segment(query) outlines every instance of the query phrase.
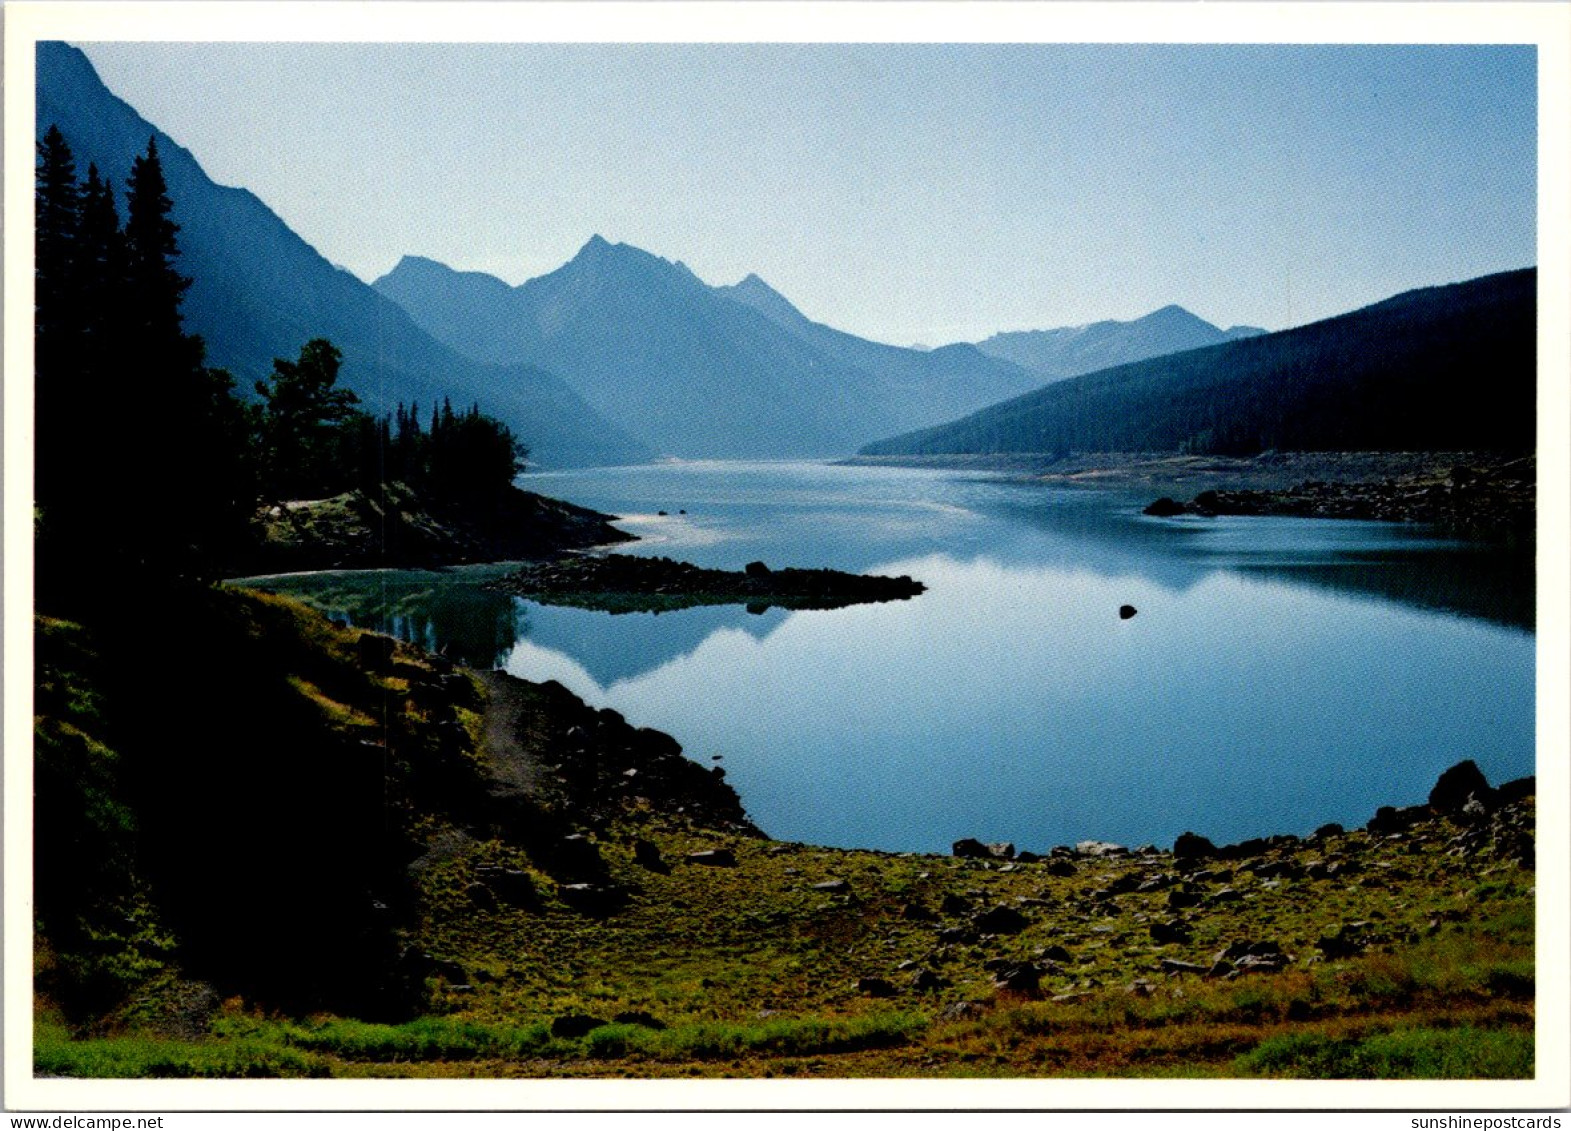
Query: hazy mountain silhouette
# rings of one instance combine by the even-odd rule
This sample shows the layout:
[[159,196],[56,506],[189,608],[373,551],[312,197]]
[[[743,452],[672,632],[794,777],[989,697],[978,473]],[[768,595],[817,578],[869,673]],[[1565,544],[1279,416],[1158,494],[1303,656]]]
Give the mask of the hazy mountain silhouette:
[[1012,362],[1051,379],[1062,379],[1159,356],[1267,333],[1260,327],[1238,326],[1223,330],[1176,305],[1169,305],[1138,319],[1127,322],[1108,320],[1077,326],[1054,329],[998,333],[976,345],[983,353]]
[[753,273],[734,286],[713,288],[715,292],[754,309],[834,361],[878,376],[902,413],[938,420],[947,418],[955,404],[973,404],[986,396],[1008,397],[1038,386],[1040,377],[1007,358],[992,357],[970,344],[954,344],[932,349],[893,346],[865,339],[809,319],[784,297]]
[[965,345],[927,353],[873,343],[813,322],[755,276],[734,287],[709,287],[682,264],[595,236],[563,267],[513,288],[487,275],[455,271],[429,259],[407,257],[373,285],[440,341],[476,359],[494,363],[529,361],[561,374],[600,412],[646,439],[664,454],[691,457],[781,457],[841,454],[890,429],[892,421],[933,423],[1034,386],[1038,378]]
[[1535,442],[1536,384],[1536,269],[1529,268],[1451,285],[1407,292],[1360,310],[1293,329],[1169,355],[1057,382],[944,426],[899,436],[864,447],[865,454],[903,454],[1088,451],[1180,451],[1246,453],[1262,450],[1532,450]]
[[400,401],[428,406],[449,395],[460,406],[475,402],[510,425],[540,463],[559,466],[623,462],[648,458],[649,449],[602,419],[560,378],[527,364],[481,365],[432,339],[397,306],[349,273],[330,264],[249,191],[214,184],[195,158],[104,86],[84,53],[64,43],[44,42],[37,49],[37,134],[57,124],[74,153],[79,174],[93,162],[114,186],[123,215],[125,179],[133,160],[155,136],[174,207],[173,218],[181,227],[179,271],[195,278],[184,303],[186,328],[206,339],[210,363],[233,371],[243,390],[270,371],[274,357],[294,358],[308,339],[325,336],[345,353],[342,379],[372,410],[387,411]]

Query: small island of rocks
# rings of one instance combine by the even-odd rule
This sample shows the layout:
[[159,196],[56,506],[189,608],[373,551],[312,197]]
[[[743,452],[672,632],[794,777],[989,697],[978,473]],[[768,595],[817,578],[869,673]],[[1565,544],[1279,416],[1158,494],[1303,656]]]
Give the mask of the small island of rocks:
[[749,612],[761,613],[774,606],[792,609],[832,609],[857,604],[909,599],[925,591],[926,585],[907,576],[891,577],[852,574],[830,569],[771,568],[762,562],[751,562],[741,572],[710,569],[667,558],[608,554],[532,564],[490,584],[494,588],[544,604],[572,606],[613,612],[666,611],[706,605],[745,603]]

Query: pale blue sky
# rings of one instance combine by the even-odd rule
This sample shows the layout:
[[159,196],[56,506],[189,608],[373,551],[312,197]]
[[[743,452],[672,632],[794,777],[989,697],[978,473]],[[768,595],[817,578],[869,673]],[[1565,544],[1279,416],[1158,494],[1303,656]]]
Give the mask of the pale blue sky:
[[191,151],[218,182],[250,188],[327,257],[370,281],[410,252],[517,282],[560,265],[594,232],[686,263],[708,283],[729,283],[756,271],[817,320],[896,344],[974,340],[995,332],[1137,316],[1174,301],[1217,323],[1283,327],[1347,310],[1402,290],[1535,263],[1535,53],[1531,47],[924,45],[313,45],[81,43],[110,87]]

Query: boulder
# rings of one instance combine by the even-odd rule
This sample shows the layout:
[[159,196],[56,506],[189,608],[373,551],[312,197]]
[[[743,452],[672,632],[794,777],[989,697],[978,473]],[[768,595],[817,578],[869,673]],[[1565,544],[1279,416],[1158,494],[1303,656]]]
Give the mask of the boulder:
[[1334,959],[1354,957],[1362,953],[1367,948],[1368,940],[1361,929],[1349,924],[1343,924],[1336,932],[1322,936],[1317,941],[1316,946],[1326,957]]
[[952,855],[957,857],[981,859],[999,859],[1008,860],[1013,858],[1015,853],[1014,845],[1009,843],[985,844],[974,838],[964,838],[952,844]]
[[1536,778],[1532,776],[1527,776],[1502,783],[1496,790],[1496,794],[1500,802],[1507,804],[1535,796],[1536,790]]
[[575,1039],[586,1035],[590,1032],[607,1024],[606,1020],[583,1014],[568,1014],[559,1016],[553,1019],[550,1030],[553,1037],[568,1039]]
[[1148,929],[1151,939],[1160,945],[1177,944],[1186,944],[1191,941],[1191,935],[1187,927],[1182,922],[1174,921],[1151,923]]
[[494,912],[497,908],[497,901],[493,892],[483,883],[476,882],[467,886],[464,893],[472,905],[483,911]]
[[895,997],[898,991],[895,986],[886,979],[878,977],[863,977],[858,980],[856,984],[857,991],[873,997],[884,998]]
[[1255,973],[1275,973],[1285,969],[1287,962],[1287,957],[1281,953],[1268,955],[1244,955],[1235,961],[1235,971],[1240,974]]
[[1077,874],[1078,868],[1071,861],[1064,859],[1054,859],[1049,861],[1044,870],[1050,875],[1060,877],[1068,877]]
[[1003,905],[998,905],[973,917],[972,923],[976,930],[985,934],[1012,934],[1017,933],[1029,925],[1029,920],[1016,909]]
[[941,913],[947,915],[956,915],[963,914],[970,910],[972,905],[969,899],[957,893],[946,893],[940,904]]
[[1055,944],[1045,948],[1040,952],[1040,956],[1053,962],[1066,963],[1073,961],[1073,956],[1063,945]]
[[489,866],[477,869],[477,873],[499,902],[515,906],[531,906],[538,900],[535,885],[531,875],[521,870]]
[[811,890],[836,894],[849,892],[852,888],[848,881],[838,878],[812,884]]
[[1108,895],[1115,895],[1126,894],[1138,890],[1142,883],[1142,875],[1136,871],[1129,871],[1121,874],[1108,883],[1105,890]]
[[1168,908],[1172,910],[1180,910],[1197,906],[1203,901],[1204,897],[1202,893],[1190,890],[1174,889],[1169,892],[1166,901]]
[[983,1003],[967,1000],[954,1003],[944,1009],[939,1016],[939,1020],[945,1022],[974,1021],[986,1015],[988,1009]]
[[1184,504],[1170,497],[1164,496],[1154,501],[1143,509],[1144,514],[1157,517],[1172,517],[1186,513],[1186,508]]
[[645,839],[640,838],[634,841],[634,860],[641,868],[658,873],[668,873],[670,869],[656,845]]
[[1345,835],[1345,828],[1339,823],[1332,822],[1323,825],[1317,828],[1312,835],[1312,839],[1323,839]]
[[579,912],[595,916],[608,914],[620,908],[626,901],[626,893],[614,885],[589,883],[571,883],[558,886],[557,893],[563,901]]
[[1494,800],[1494,792],[1474,760],[1467,759],[1444,771],[1429,794],[1428,803],[1431,808],[1440,813],[1454,813],[1460,811],[1469,798],[1475,797],[1487,806]]
[[632,1025],[655,1030],[663,1030],[667,1028],[667,1024],[645,1011],[625,1011],[618,1013],[612,1018],[612,1022],[616,1024]]
[[1265,839],[1259,838],[1252,838],[1238,843],[1224,846],[1218,849],[1218,856],[1224,859],[1235,860],[1242,860],[1257,856],[1266,851],[1269,847]]
[[1081,857],[1098,858],[1113,857],[1127,855],[1129,850],[1125,847],[1114,843],[1089,840],[1076,843],[1075,853]]
[[1378,835],[1388,835],[1403,832],[1430,814],[1430,810],[1425,806],[1414,806],[1399,808],[1388,806],[1381,806],[1365,826],[1368,831]]
[[579,875],[585,875],[598,872],[604,867],[597,845],[584,834],[570,834],[557,841],[549,851],[551,863],[561,870]]
[[1285,960],[1279,945],[1272,941],[1262,940],[1239,940],[1230,944],[1214,956],[1215,961],[1230,961],[1236,964],[1241,963],[1243,959],[1251,957],[1258,958],[1268,958],[1277,957]]
[[1039,990],[1042,971],[1032,963],[1026,962],[1011,967],[1001,972],[994,983],[997,989],[1020,993],[1035,993]]
[[911,979],[911,985],[917,992],[933,992],[945,988],[950,984],[948,979],[930,970],[921,969],[913,972]]
[[730,849],[719,848],[688,853],[684,858],[688,863],[713,867],[737,867],[736,857]]
[[1160,968],[1162,972],[1171,975],[1183,974],[1187,973],[1191,974],[1204,975],[1209,972],[1209,968],[1201,965],[1169,958],[1163,958],[1160,962]]
[[1186,831],[1177,838],[1173,847],[1173,856],[1180,861],[1192,861],[1211,858],[1217,855],[1217,848],[1208,838]]
[[361,633],[356,642],[358,664],[364,670],[382,673],[391,671],[396,643],[392,638],[374,633]]

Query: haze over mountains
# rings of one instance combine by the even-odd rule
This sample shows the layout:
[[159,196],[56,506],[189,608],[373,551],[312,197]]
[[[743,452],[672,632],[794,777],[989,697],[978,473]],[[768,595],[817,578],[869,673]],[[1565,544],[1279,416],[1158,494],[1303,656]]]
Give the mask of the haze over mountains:
[[1169,305],[1138,319],[1126,322],[1107,320],[1079,326],[1054,329],[999,333],[977,344],[977,348],[991,356],[1006,359],[1051,379],[1062,379],[1159,356],[1267,333],[1263,328],[1238,325],[1224,331],[1177,305]]
[[[810,319],[755,274],[729,286],[710,286],[681,263],[595,236],[560,268],[518,286],[411,255],[370,285],[331,265],[250,192],[213,184],[194,158],[104,87],[84,54],[64,43],[39,44],[37,133],[58,124],[83,171],[95,162],[121,196],[130,162],[156,136],[180,231],[180,270],[196,279],[185,302],[186,326],[206,338],[210,362],[234,371],[243,390],[313,337],[327,337],[345,353],[343,380],[374,411],[399,403],[475,402],[510,425],[542,466],[632,463],[663,455],[691,458],[781,458],[962,451],[1227,450],[1274,446],[1460,447],[1518,443],[1532,428],[1534,274],[1530,270],[1404,295],[1339,318],[1275,334],[1248,327],[1221,329],[1174,305],[1131,321],[997,334],[981,342],[918,350],[874,342]],[[1464,393],[1488,375],[1490,396]]]
[[215,185],[193,156],[104,87],[84,53],[64,43],[43,42],[37,50],[37,134],[56,123],[72,149],[80,174],[94,163],[114,187],[123,212],[124,183],[134,157],[146,151],[149,137],[155,136],[180,232],[180,271],[194,279],[184,304],[186,327],[206,339],[210,364],[230,369],[243,389],[270,372],[274,357],[293,358],[310,338],[327,337],[345,353],[342,380],[373,410],[390,411],[398,401],[428,406],[448,395],[461,407],[475,401],[510,425],[540,461],[560,465],[626,462],[649,458],[651,450],[601,418],[561,378],[525,364],[483,365],[452,350],[428,336],[398,307],[352,275],[331,265],[247,190]]
[[513,288],[487,275],[458,272],[426,258],[407,257],[373,286],[405,309],[422,328],[460,353],[492,363],[530,362],[561,374],[599,411],[670,456],[740,458],[837,455],[850,451],[895,420],[903,427],[934,423],[1037,386],[1040,377],[1009,362],[988,357],[969,345],[924,352],[873,343],[810,321],[756,276],[735,287],[709,287],[682,264],[595,236],[563,267]]
[[943,426],[894,437],[864,447],[868,455],[1097,451],[1186,451],[1246,454],[1269,448],[1304,451],[1395,450],[1532,450],[1535,442],[1536,370],[1536,269],[1528,268],[1450,285],[1406,292],[1363,309],[1293,329],[1142,361],[1058,382]]

